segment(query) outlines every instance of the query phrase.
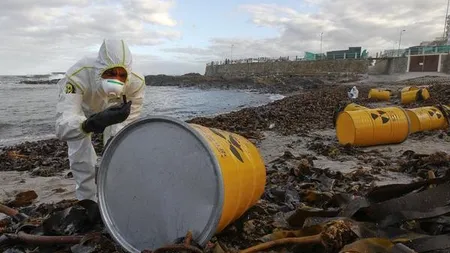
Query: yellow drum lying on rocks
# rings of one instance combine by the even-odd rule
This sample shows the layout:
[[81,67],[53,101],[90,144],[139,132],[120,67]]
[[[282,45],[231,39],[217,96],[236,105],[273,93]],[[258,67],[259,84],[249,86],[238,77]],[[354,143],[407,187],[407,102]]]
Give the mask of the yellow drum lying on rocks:
[[412,90],[401,92],[401,103],[404,104],[408,104],[412,103],[416,101],[421,101],[426,100],[430,98],[430,95],[427,89],[425,88],[420,89]]
[[114,240],[129,252],[140,252],[145,249],[153,250],[174,242],[185,235],[190,230],[195,241],[203,246],[208,242],[215,233],[219,232],[242,215],[259,200],[264,191],[266,180],[266,171],[264,162],[257,149],[250,141],[234,133],[187,123],[170,117],[157,116],[159,117],[147,117],[136,121],[124,128],[114,137],[105,151],[100,164],[97,176],[98,182],[98,193],[100,212],[106,228]]
[[371,89],[368,94],[368,98],[371,98],[379,100],[386,101],[390,100],[390,98],[391,92],[387,90],[377,89]]
[[209,128],[194,124],[189,125],[204,137],[212,149],[219,162],[222,174],[224,189],[224,204],[221,218],[217,227],[216,232],[220,232],[228,225],[240,217],[244,212],[257,203],[264,191],[266,180],[266,171],[264,162],[257,149],[252,143],[240,135],[217,129]]
[[448,127],[448,122],[444,114],[439,109],[435,107],[430,106],[428,107],[423,107],[411,109],[407,109],[406,111],[409,117],[410,121],[411,129],[411,133],[422,131],[445,129]]
[[406,140],[409,134],[409,121],[406,111],[399,107],[386,107],[388,108],[383,108],[342,112],[338,117],[336,123],[336,132],[339,143],[343,145],[349,144],[357,146],[370,146],[375,145],[400,143]]

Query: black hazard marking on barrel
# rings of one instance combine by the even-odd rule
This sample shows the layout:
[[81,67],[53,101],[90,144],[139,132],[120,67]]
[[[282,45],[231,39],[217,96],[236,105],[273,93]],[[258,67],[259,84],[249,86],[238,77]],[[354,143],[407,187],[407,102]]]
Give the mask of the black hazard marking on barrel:
[[373,113],[371,113],[371,118],[372,116],[373,120],[375,120],[379,118],[381,118],[383,124],[386,124],[390,120],[389,116],[382,116],[386,114],[386,112],[385,111],[377,110],[377,113],[379,114]]
[[243,163],[243,160],[237,149],[231,144],[230,145],[230,150],[237,159]]
[[211,128],[210,130],[215,134],[224,139],[228,141],[230,145],[229,147],[230,151],[240,162],[244,163],[243,159],[241,155],[238,150],[238,149],[242,151],[243,151],[241,146],[237,140],[230,134],[228,139],[222,134],[218,131],[214,129]]
[[444,116],[435,108],[431,108],[429,112],[428,110],[428,113],[432,118],[435,114],[437,118],[439,119]]
[[232,135],[228,136],[230,137],[230,143],[241,150],[242,151],[243,151],[240,145],[237,141],[237,140],[234,139]]

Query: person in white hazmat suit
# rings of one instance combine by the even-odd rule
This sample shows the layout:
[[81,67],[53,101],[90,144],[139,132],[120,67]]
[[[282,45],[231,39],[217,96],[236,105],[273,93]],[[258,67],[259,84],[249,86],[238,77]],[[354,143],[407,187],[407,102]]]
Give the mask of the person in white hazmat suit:
[[351,99],[357,99],[359,94],[359,92],[357,88],[355,87],[357,86],[353,86],[351,90],[348,93],[348,97]]
[[58,83],[60,90],[56,110],[56,135],[58,139],[67,142],[69,163],[76,183],[76,196],[78,200],[89,199],[97,202],[97,195],[95,181],[95,166],[98,159],[91,140],[91,133],[103,133],[103,145],[105,146],[110,139],[125,126],[138,118],[142,109],[145,90],[145,80],[143,76],[132,71],[132,55],[126,43],[122,40],[104,40],[99,50],[97,57],[86,57],[80,60],[69,69]]

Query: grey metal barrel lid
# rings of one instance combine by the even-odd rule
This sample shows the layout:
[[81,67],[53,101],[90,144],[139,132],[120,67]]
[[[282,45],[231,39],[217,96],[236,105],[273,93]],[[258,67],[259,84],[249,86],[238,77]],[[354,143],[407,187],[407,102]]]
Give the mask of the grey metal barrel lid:
[[97,176],[98,184],[98,196],[101,215],[107,229],[113,239],[129,252],[140,252],[145,249],[154,250],[165,245],[174,243],[175,240],[185,236],[188,230],[192,231],[194,240],[201,245],[205,245],[214,234],[222,212],[224,191],[221,172],[218,161],[206,141],[189,124],[170,117],[160,116],[150,116],[136,121],[122,129],[114,138],[105,151],[101,160]]

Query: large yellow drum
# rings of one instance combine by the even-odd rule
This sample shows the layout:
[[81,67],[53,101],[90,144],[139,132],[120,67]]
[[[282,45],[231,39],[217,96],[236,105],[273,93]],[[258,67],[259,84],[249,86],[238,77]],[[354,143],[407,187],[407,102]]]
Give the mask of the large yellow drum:
[[263,159],[254,145],[242,136],[222,130],[186,123],[170,117],[159,116],[143,118],[127,126],[116,135],[105,151],[97,173],[99,205],[104,224],[113,239],[129,252],[140,252],[145,249],[154,250],[167,244],[171,244],[191,231],[195,241],[204,246],[212,237],[241,216],[259,200],[264,191],[266,180],[266,171]]
[[240,217],[246,211],[258,201],[263,193],[266,181],[266,171],[264,162],[255,146],[249,141],[240,135],[217,129],[209,128],[194,124],[190,124],[193,128],[205,138],[212,149],[219,162],[222,174],[224,189],[224,204],[221,216],[216,232],[220,232],[228,225]]
[[409,119],[404,109],[397,107],[388,107],[386,108],[370,109],[366,110],[348,111],[343,112],[338,116],[336,124],[336,132],[339,143],[343,145],[349,144],[357,146],[369,146],[383,144],[387,144],[400,143],[407,139],[409,132]]
[[430,106],[428,107],[423,107],[411,109],[407,109],[406,111],[409,117],[411,126],[411,133],[423,131],[433,130],[446,129],[448,126],[448,122],[444,114],[439,109],[435,107]]

